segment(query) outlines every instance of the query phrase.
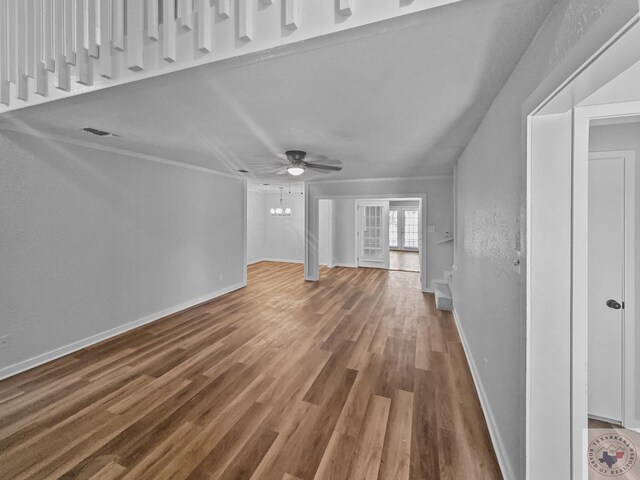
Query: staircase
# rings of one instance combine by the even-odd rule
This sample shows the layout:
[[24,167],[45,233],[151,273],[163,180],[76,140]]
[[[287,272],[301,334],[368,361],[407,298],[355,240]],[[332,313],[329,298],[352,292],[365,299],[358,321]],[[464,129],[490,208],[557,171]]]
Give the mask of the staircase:
[[434,292],[436,308],[445,311],[453,311],[452,279],[453,277],[451,271],[446,271],[444,280],[434,280],[432,283],[432,287]]

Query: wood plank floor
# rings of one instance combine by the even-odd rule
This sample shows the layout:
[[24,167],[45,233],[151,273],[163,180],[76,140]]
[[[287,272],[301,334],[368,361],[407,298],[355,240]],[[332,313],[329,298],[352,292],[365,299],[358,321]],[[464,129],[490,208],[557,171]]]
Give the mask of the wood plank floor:
[[302,265],[263,263],[250,267],[248,287],[0,382],[0,479],[196,479],[311,480],[315,479],[474,480],[501,478],[476,392],[451,314],[435,310],[432,296],[420,293],[418,274],[370,269],[323,269],[320,283],[303,282]]
[[390,258],[389,267],[390,270],[396,270],[412,272],[420,272],[420,261],[419,252],[390,250],[389,254]]

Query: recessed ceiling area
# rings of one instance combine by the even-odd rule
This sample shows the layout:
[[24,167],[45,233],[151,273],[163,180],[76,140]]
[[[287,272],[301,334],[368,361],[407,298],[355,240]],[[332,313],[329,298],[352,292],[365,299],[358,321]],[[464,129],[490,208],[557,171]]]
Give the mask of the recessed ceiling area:
[[[0,129],[24,130],[105,146],[230,173],[246,168],[248,178],[257,183],[286,183],[286,178],[265,172],[280,160],[274,155],[294,148],[340,160],[344,170],[323,175],[306,172],[296,180],[399,177],[449,174],[498,93],[553,5],[553,0],[470,0],[297,44],[274,51],[203,66],[11,112],[0,117]],[[81,131],[85,126],[105,131],[116,136],[100,137]]]

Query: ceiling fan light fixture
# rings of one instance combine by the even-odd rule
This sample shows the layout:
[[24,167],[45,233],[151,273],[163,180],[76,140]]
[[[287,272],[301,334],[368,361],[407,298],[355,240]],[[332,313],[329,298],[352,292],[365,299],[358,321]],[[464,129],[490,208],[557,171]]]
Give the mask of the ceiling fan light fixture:
[[299,166],[291,166],[287,168],[287,171],[290,175],[295,176],[299,176],[303,174],[305,170],[303,167]]

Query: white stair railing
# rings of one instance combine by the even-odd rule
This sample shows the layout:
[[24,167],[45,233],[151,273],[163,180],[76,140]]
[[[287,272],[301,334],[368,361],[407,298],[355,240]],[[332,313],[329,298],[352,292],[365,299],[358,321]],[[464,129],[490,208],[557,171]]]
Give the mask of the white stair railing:
[[[0,112],[104,87],[300,41],[459,1],[455,0],[389,0],[385,1],[353,0],[0,0]],[[256,46],[242,47],[250,42]]]

